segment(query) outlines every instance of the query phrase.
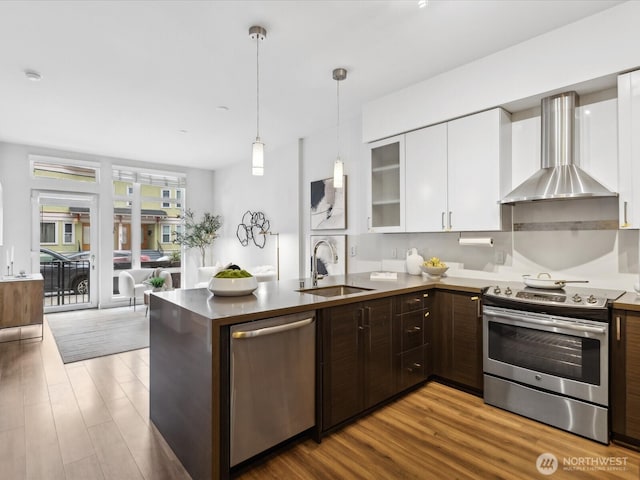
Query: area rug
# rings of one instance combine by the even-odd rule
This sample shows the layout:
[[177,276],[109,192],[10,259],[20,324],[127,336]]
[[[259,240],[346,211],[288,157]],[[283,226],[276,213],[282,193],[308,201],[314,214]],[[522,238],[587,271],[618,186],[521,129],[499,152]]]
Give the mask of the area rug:
[[149,347],[149,321],[144,315],[131,312],[116,315],[90,316],[66,316],[58,314],[47,316],[47,321],[54,337],[64,364],[117,353]]

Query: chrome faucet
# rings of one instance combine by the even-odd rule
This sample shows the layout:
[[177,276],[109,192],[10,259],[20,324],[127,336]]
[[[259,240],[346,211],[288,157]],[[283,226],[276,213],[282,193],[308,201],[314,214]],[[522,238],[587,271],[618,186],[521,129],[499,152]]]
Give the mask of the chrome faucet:
[[318,280],[317,255],[317,250],[321,244],[325,244],[331,250],[332,258],[334,264],[338,262],[338,256],[333,245],[327,241],[323,239],[318,241],[314,246],[313,250],[312,267],[312,274],[311,272],[312,280],[312,286],[317,286]]

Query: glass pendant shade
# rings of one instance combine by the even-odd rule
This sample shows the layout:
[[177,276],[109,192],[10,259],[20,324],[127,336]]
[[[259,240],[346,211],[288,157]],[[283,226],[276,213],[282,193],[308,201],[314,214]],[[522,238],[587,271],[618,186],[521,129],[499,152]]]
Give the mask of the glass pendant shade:
[[343,167],[343,163],[339,157],[335,161],[334,165],[333,180],[333,184],[334,188],[343,188],[343,174],[344,170]]
[[252,153],[252,175],[257,176],[263,176],[264,172],[264,143],[261,142],[259,136],[253,144]]

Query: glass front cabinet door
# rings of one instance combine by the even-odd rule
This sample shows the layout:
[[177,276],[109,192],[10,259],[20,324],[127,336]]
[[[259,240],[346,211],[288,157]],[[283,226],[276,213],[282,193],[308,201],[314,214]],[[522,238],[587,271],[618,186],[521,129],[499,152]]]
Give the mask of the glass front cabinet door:
[[404,232],[404,179],[405,149],[404,134],[370,144],[370,194],[368,227],[370,232]]

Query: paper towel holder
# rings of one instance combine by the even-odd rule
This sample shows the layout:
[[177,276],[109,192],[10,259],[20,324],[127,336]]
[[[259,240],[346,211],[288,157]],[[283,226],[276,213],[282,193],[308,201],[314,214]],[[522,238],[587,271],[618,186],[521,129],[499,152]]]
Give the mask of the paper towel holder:
[[463,238],[460,232],[459,235],[458,242],[460,246],[466,246],[489,247],[494,247],[494,241],[492,237],[485,237]]

